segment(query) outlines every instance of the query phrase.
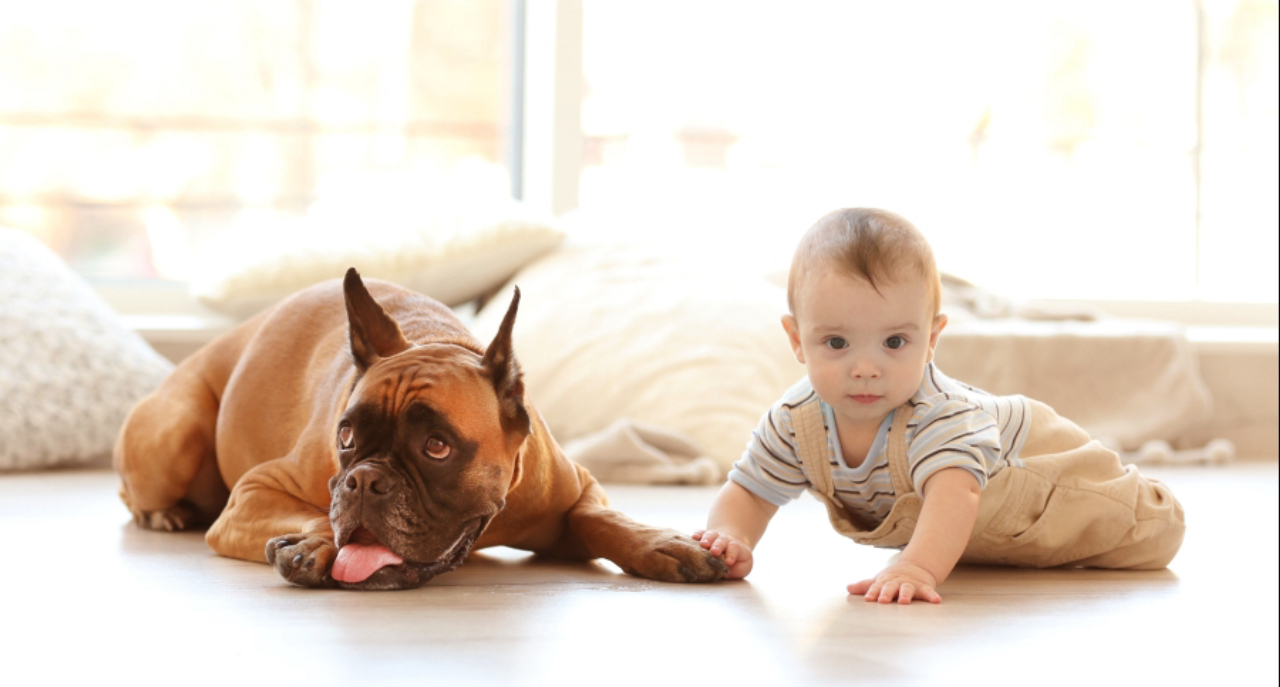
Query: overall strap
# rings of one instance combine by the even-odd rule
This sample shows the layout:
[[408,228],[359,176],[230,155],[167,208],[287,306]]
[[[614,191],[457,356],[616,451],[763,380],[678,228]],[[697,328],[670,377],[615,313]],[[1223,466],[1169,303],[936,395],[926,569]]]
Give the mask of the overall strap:
[[832,469],[829,460],[829,451],[821,404],[816,398],[793,408],[792,415],[793,426],[796,432],[796,453],[801,462],[803,470],[810,481],[815,491],[829,497],[834,497],[834,483]]
[[910,476],[910,468],[906,445],[906,433],[907,425],[913,414],[913,407],[909,404],[903,404],[895,410],[894,417],[887,438],[887,460],[894,490],[898,498],[915,490]]
[[[796,451],[806,475],[810,480],[815,491],[831,498],[835,493],[832,467],[829,458],[829,449],[821,405],[816,399],[793,408],[792,419],[796,435]],[[899,497],[913,491],[907,454],[905,437],[907,425],[913,414],[910,404],[905,404],[896,409],[887,439],[887,458],[895,494]]]

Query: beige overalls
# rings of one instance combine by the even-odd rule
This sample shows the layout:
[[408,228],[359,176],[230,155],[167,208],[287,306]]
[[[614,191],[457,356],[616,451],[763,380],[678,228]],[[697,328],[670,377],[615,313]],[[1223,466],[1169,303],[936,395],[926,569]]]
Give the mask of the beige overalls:
[[[1019,456],[1024,466],[1006,465],[981,491],[979,515],[960,563],[1007,565],[1029,567],[1076,566],[1139,569],[1165,568],[1179,550],[1185,531],[1183,509],[1164,483],[1141,476],[1135,467],[1122,465],[1117,454],[1091,439],[1086,432],[1044,404],[1031,400],[1031,429]],[[887,438],[888,463],[897,500],[882,524],[869,526],[836,499],[820,403],[814,401],[793,409],[798,454],[814,495],[825,504],[833,525],[840,533],[860,543],[899,549],[908,543],[921,513],[922,501],[909,480],[905,434],[912,408],[904,405],[896,413]]]

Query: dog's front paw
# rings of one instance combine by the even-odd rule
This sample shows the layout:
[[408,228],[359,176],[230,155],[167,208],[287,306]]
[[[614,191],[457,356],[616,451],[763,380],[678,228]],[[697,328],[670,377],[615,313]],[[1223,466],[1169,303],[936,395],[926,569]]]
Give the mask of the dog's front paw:
[[336,583],[329,574],[337,554],[337,549],[333,542],[324,538],[302,534],[291,534],[273,538],[267,542],[265,553],[268,562],[283,577],[292,584],[305,587],[335,587]]
[[650,579],[671,582],[710,582],[722,579],[730,570],[720,558],[709,553],[690,537],[673,530],[666,530],[655,533],[648,538],[646,545],[637,550],[637,555],[623,569],[630,574]]

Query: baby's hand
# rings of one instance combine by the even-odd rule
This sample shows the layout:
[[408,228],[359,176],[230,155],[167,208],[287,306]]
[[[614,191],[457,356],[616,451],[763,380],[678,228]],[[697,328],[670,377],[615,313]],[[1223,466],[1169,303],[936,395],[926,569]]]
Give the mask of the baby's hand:
[[725,564],[729,566],[729,572],[724,579],[740,579],[745,577],[753,567],[753,560],[751,548],[735,538],[720,532],[704,530],[697,530],[692,534],[692,538],[700,542],[702,547],[714,555],[722,558]]
[[934,603],[941,603],[941,598],[935,590],[937,583],[933,575],[921,567],[908,563],[898,562],[887,567],[873,579],[861,581],[847,586],[850,595],[862,594],[867,602],[878,601],[882,603],[890,603],[896,599],[901,604],[909,604],[914,599],[925,600]]

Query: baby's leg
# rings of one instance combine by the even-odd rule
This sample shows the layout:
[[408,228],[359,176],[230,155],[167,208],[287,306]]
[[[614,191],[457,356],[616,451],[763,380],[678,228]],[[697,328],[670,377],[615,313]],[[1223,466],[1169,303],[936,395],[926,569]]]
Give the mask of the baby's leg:
[[1134,466],[1123,466],[1116,454],[1095,442],[1058,454],[1027,458],[1022,467],[1010,466],[990,481],[983,493],[979,521],[962,562],[1037,567],[1079,566],[1112,568],[1157,569],[1165,567],[1180,547],[1185,529],[1182,508],[1166,485],[1141,475]]
[[1168,566],[1180,548],[1186,530],[1183,509],[1166,485],[1157,480],[1140,476],[1134,509],[1135,523],[1117,546],[1110,551],[1080,560],[1075,564],[1087,567],[1122,569],[1162,569]]

